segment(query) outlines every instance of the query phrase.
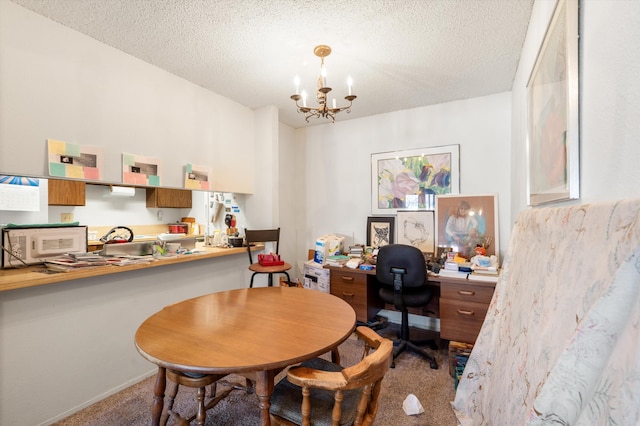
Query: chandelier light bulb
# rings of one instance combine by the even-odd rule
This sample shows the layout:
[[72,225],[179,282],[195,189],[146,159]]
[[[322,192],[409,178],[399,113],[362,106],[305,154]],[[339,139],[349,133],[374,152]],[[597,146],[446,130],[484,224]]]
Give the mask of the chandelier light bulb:
[[347,80],[348,88],[348,95],[351,96],[352,94],[352,90],[353,80],[351,76],[349,75]]
[[307,94],[305,90],[303,90],[301,94],[303,102],[303,107],[306,107],[307,105],[307,101],[306,103],[307,98]]
[[322,86],[323,87],[327,87],[326,79],[327,75],[327,71],[325,65],[324,67],[324,63],[321,67]]
[[297,74],[294,78],[294,84],[296,88],[296,92],[294,93],[299,94],[300,92],[299,93],[300,85],[300,79],[298,75]]

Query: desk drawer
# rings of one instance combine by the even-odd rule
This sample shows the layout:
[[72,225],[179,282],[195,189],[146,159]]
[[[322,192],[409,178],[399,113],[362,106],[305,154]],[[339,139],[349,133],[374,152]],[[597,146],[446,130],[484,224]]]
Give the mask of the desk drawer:
[[330,293],[341,298],[351,305],[355,311],[357,320],[365,322],[368,320],[367,307],[367,276],[364,274],[353,273],[338,271],[332,271],[330,281]]
[[440,301],[440,336],[444,339],[457,341],[474,344],[486,315],[488,308],[488,304],[484,303],[479,303],[441,298]]
[[441,298],[457,300],[469,302],[483,303],[490,304],[494,290],[493,286],[486,286],[462,283],[441,282]]

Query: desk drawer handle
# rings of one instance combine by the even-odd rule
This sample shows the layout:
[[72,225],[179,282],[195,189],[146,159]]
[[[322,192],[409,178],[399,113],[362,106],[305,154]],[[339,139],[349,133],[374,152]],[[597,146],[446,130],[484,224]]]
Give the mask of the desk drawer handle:
[[354,297],[354,293],[350,293],[342,292],[343,297],[347,297],[352,298]]
[[342,280],[345,281],[352,281],[355,279],[352,277],[346,276],[342,276]]
[[465,310],[457,309],[458,314],[463,315],[472,316],[476,313],[473,311],[469,311]]
[[460,290],[457,292],[462,295],[468,296],[472,296],[476,294],[475,293],[474,291]]

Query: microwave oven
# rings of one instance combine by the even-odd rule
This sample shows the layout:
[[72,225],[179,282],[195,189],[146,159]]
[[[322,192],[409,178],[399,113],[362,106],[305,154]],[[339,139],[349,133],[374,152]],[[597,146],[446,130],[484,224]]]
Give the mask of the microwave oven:
[[51,227],[20,227],[2,228],[2,268],[11,268],[41,263],[45,262],[49,258],[68,253],[87,252],[87,226],[53,226]]

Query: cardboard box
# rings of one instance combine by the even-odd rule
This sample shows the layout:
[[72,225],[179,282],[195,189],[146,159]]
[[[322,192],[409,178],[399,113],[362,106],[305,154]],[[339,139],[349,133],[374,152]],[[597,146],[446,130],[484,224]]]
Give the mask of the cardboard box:
[[305,261],[303,273],[304,277],[303,286],[305,288],[319,291],[327,293],[330,293],[330,271],[322,267],[323,266],[311,260],[306,262]]

